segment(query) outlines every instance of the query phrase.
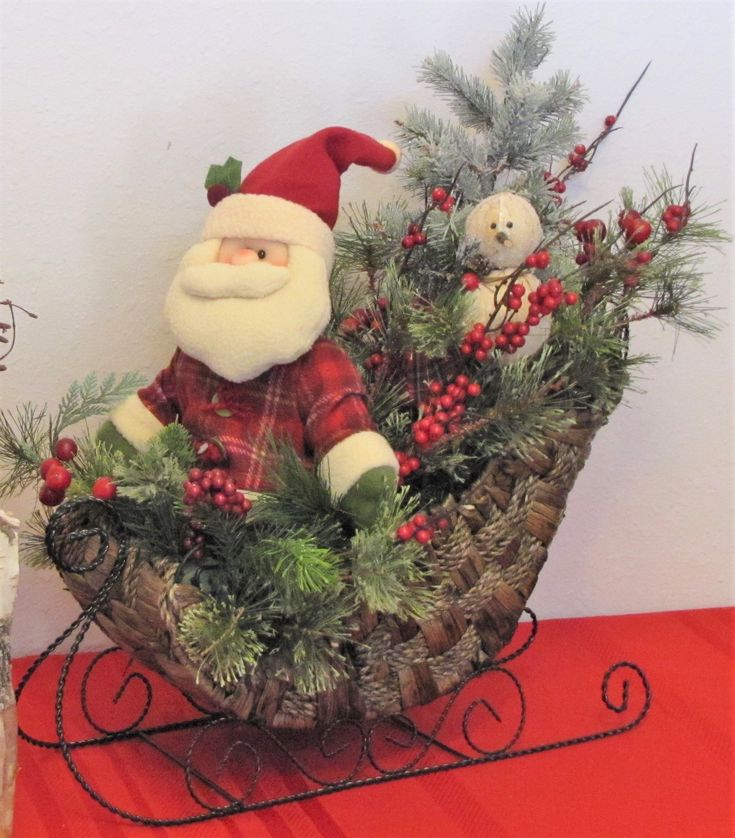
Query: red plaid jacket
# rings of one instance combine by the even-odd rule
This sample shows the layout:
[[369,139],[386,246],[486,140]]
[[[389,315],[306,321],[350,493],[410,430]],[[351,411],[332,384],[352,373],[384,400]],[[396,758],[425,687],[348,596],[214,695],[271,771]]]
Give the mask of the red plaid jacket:
[[161,371],[150,386],[137,391],[141,401],[164,425],[178,419],[196,439],[219,439],[229,455],[229,470],[240,488],[257,491],[271,488],[268,479],[272,463],[268,443],[271,438],[288,440],[306,463],[317,462],[335,445],[356,432],[375,429],[367,408],[364,385],[358,372],[346,354],[332,342],[322,338],[305,354],[290,364],[275,366],[255,379],[238,384],[219,377],[205,365],[177,349],[168,367]]

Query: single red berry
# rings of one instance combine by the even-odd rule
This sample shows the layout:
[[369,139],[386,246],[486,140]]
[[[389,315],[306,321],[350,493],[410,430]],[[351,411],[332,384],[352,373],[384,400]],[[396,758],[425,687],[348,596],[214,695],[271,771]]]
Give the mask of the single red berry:
[[408,524],[402,524],[396,531],[396,536],[399,540],[403,541],[407,541],[411,539],[414,535],[415,529],[412,525]]
[[682,221],[673,217],[672,219],[666,222],[666,227],[668,232],[673,234],[680,232],[680,231],[684,225]]
[[462,355],[468,356],[473,353],[472,345],[466,342],[463,342],[460,347],[460,351]]
[[584,252],[580,252],[576,254],[575,259],[576,264],[581,266],[589,262],[589,258]]
[[530,328],[529,324],[527,322],[523,322],[518,324],[517,330],[517,334],[524,336],[528,335]]
[[107,476],[102,476],[97,479],[93,485],[92,490],[92,495],[96,498],[102,500],[109,500],[115,497],[117,493],[117,487],[111,477]]
[[39,491],[39,501],[46,506],[58,506],[64,499],[64,491],[55,490],[43,483]]
[[536,261],[538,269],[545,269],[549,266],[551,259],[549,252],[545,250],[541,250],[536,253]]
[[523,305],[522,300],[516,297],[512,296],[507,303],[507,307],[512,310],[515,311],[519,310]]
[[438,186],[433,189],[431,195],[432,202],[436,204],[440,204],[446,200],[448,196],[447,191],[442,187]]
[[440,402],[441,406],[445,409],[450,409],[454,404],[454,398],[448,394],[446,394],[440,397]]
[[557,181],[553,187],[554,192],[561,194],[566,191],[566,184],[562,181]]
[[[495,340],[495,344],[497,348],[502,350],[508,346],[509,340],[507,336],[503,334],[499,334]],[[469,388],[468,391],[469,394]]]
[[48,470],[45,478],[47,486],[54,491],[65,491],[71,483],[72,475],[70,471],[65,467],[52,465]]
[[422,545],[426,544],[430,542],[433,534],[431,530],[427,528],[423,528],[418,530],[415,535],[415,540]]
[[578,303],[579,297],[576,292],[567,292],[564,296],[564,300],[567,305],[574,305]]
[[418,232],[413,235],[414,243],[416,245],[426,245],[427,241],[427,237],[426,234],[422,232]]
[[462,388],[467,388],[469,382],[469,378],[463,374],[459,374],[455,379],[456,385]]
[[519,348],[525,345],[525,339],[522,335],[518,334],[514,334],[510,339],[510,345]]
[[404,463],[400,464],[399,469],[399,473],[398,471],[400,477],[406,477],[411,474],[412,470],[408,464],[404,462]]
[[412,235],[405,235],[401,241],[401,244],[404,249],[410,249],[414,247],[415,243],[415,237]]
[[209,186],[207,193],[207,197],[209,204],[213,207],[217,205],[223,199],[231,194],[231,190],[227,185],[220,183]]
[[475,382],[471,382],[467,387],[467,392],[468,396],[472,397],[476,397],[480,395],[482,391],[480,383]]
[[443,212],[447,213],[451,211],[454,206],[455,202],[455,198],[450,195],[441,203],[439,208]]
[[412,472],[418,470],[421,466],[421,460],[417,457],[414,456],[409,458],[407,462]]
[[377,304],[380,309],[384,311],[388,309],[389,301],[387,297],[381,297],[377,299]]
[[462,277],[461,281],[464,287],[468,291],[476,291],[479,287],[480,281],[479,277],[476,273],[472,272],[466,272]]
[[612,115],[609,115],[605,117],[604,122],[605,127],[610,128],[616,123],[616,116]]
[[189,470],[188,475],[189,480],[193,483],[197,483],[201,480],[203,476],[203,471],[199,468],[193,468]]
[[527,319],[526,323],[527,322],[529,326],[535,326],[540,323],[540,319],[539,315],[535,314],[530,314]]
[[432,441],[436,441],[444,435],[445,431],[443,425],[436,421],[431,427],[429,431],[429,437]]
[[384,362],[384,357],[382,353],[373,353],[370,357],[371,366],[376,367],[381,366]]
[[652,226],[647,220],[640,218],[634,226],[627,227],[625,230],[625,236],[629,244],[641,244],[649,238],[652,232]]
[[514,297],[521,298],[525,295],[526,290],[524,286],[519,283],[514,283],[511,288],[511,293]]
[[412,523],[417,527],[423,527],[427,522],[427,516],[422,513],[414,515],[412,519]]
[[511,321],[504,324],[502,328],[502,334],[508,336],[515,334],[517,330],[517,324]]
[[587,151],[586,145],[582,144],[579,144],[575,145],[574,150],[575,154],[581,155],[585,155]]
[[477,362],[482,363],[487,359],[487,350],[481,349],[477,349],[474,354],[474,357]]
[[78,448],[76,443],[72,438],[65,437],[58,440],[54,448],[54,453],[58,459],[66,462],[71,460],[78,454]]
[[449,528],[450,522],[448,518],[440,518],[437,522],[437,528],[441,530],[445,530]]
[[40,465],[39,471],[42,479],[45,479],[48,473],[52,466],[63,467],[63,463],[59,459],[51,457],[44,460]]
[[560,296],[563,292],[563,287],[561,281],[556,277],[552,277],[547,284],[547,293],[554,297]]
[[525,266],[529,268],[533,268],[538,267],[537,260],[537,255],[534,253],[526,257],[525,262]]
[[654,254],[650,251],[645,251],[645,250],[637,253],[635,257],[635,261],[639,264],[648,264],[652,259]]
[[414,439],[416,443],[420,446],[426,446],[429,442],[429,436],[428,432],[422,430],[414,431]]
[[245,513],[249,512],[252,508],[252,501],[248,498],[243,496],[243,500],[241,506]]

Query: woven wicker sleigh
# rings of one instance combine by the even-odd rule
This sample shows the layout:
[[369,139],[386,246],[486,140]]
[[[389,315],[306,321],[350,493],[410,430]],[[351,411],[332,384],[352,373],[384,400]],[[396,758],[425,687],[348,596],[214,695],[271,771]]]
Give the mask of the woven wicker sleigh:
[[[440,598],[433,612],[421,623],[400,621],[390,615],[362,613],[355,616],[352,641],[343,650],[349,666],[348,676],[335,689],[315,695],[299,694],[288,680],[252,675],[225,692],[194,665],[176,639],[176,627],[186,609],[202,599],[197,587],[175,583],[176,562],[153,554],[142,543],[128,542],[124,564],[95,620],[103,631],[114,641],[205,708],[264,723],[275,728],[315,728],[343,718],[374,719],[429,702],[453,689],[475,668],[492,660],[511,638],[547,556],[548,547],[564,515],[567,496],[590,451],[590,442],[607,417],[592,411],[575,411],[563,432],[550,432],[545,442],[522,456],[503,456],[489,461],[479,479],[457,501],[451,499],[441,508],[452,524],[425,547],[440,584]],[[49,547],[67,587],[85,609],[99,593],[117,563],[119,543],[103,504],[93,502],[61,506],[49,523]],[[109,547],[103,561],[94,567],[101,537],[68,538],[92,526],[109,531]],[[91,567],[83,572],[69,572],[69,567]]]

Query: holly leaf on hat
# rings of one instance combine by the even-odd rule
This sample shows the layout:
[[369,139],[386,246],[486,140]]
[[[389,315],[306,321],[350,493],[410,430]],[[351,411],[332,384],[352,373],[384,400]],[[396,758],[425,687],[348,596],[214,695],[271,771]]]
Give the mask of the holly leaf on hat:
[[228,157],[227,161],[222,165],[211,165],[206,176],[204,187],[208,190],[211,186],[222,184],[228,187],[231,193],[237,192],[240,188],[241,180],[242,162],[232,157]]

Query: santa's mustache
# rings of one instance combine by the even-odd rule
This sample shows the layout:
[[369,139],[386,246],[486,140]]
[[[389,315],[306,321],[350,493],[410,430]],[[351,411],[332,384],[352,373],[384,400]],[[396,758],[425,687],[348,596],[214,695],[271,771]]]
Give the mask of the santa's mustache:
[[288,266],[275,266],[269,263],[259,262],[245,265],[234,265],[223,263],[212,263],[201,265],[191,265],[182,269],[179,278],[181,290],[192,296],[212,299],[233,298],[260,298],[268,296],[276,292],[288,282],[290,276]]

